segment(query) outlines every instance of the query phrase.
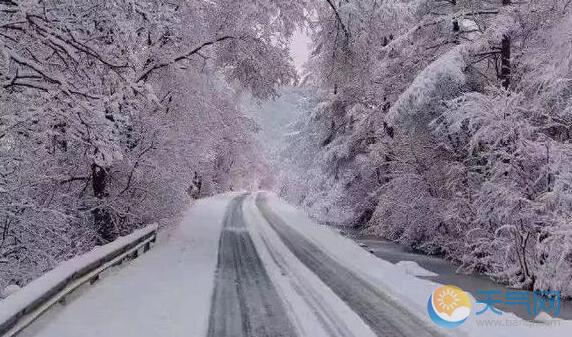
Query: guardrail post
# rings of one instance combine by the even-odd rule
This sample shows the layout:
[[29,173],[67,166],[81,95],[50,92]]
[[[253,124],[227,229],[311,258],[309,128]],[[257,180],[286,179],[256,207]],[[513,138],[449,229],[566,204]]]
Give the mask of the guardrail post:
[[96,275],[90,279],[90,284],[93,284],[99,280],[100,278],[99,274],[97,275]]
[[145,252],[149,251],[150,247],[150,242],[147,242],[144,246],[143,251]]
[[132,259],[136,259],[138,256],[138,250],[136,250],[132,253],[131,257]]

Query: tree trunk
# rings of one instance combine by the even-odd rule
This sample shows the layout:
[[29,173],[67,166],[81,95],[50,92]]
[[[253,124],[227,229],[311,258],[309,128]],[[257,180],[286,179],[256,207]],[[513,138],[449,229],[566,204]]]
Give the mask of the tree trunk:
[[[109,211],[107,209],[100,207],[96,207],[92,212],[94,219],[94,225],[96,230],[99,235],[98,240],[98,244],[105,244],[114,240],[115,236]],[[92,186],[94,195],[96,198],[101,200],[107,197],[106,186],[107,170],[104,168],[94,163],[92,166]]]
[[508,89],[510,85],[511,78],[511,41],[510,36],[504,34],[501,44],[501,72],[500,77],[502,82],[502,86],[506,89]]
[[[502,85],[505,89],[509,88],[511,81],[511,39],[509,35],[505,34],[502,39],[501,44],[501,64],[500,77]],[[511,0],[503,0],[503,6],[511,5]]]
[[[460,31],[460,25],[457,17],[454,17],[453,22],[453,32],[457,33],[458,32]],[[455,0],[451,0],[451,4],[453,7],[453,11],[456,15],[456,11],[457,1]]]

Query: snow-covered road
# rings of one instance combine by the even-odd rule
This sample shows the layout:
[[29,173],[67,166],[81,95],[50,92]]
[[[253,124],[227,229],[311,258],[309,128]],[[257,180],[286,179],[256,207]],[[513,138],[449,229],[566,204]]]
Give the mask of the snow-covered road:
[[332,290],[337,296],[366,322],[377,336],[413,336],[420,337],[440,335],[415,316],[411,314],[400,305],[390,298],[382,291],[330,256],[311,241],[306,238],[291,227],[276,213],[268,206],[268,201],[262,194],[256,199],[258,207],[268,222],[289,249],[302,263],[316,274],[324,284]]
[[[405,336],[417,337],[478,335],[486,332],[469,322],[464,328],[448,331],[434,326],[425,313],[426,298],[437,284],[408,275],[400,268],[373,256],[353,242],[329,228],[315,224],[300,211],[268,193],[236,193],[223,195],[199,201],[188,211],[180,225],[165,234],[154,249],[123,268],[119,268],[39,320],[21,335],[41,337],[77,337],[206,336],[211,337],[278,336],[345,337]],[[494,330],[489,329],[487,335],[505,335]],[[524,330],[516,328],[511,331],[525,335]]]
[[243,336],[284,336],[292,337],[296,335],[293,325],[289,322],[286,310],[257,252],[253,241],[249,233],[242,214],[242,204],[246,194],[232,200],[226,214],[220,239],[217,270],[215,278],[215,287],[211,306],[208,337]]

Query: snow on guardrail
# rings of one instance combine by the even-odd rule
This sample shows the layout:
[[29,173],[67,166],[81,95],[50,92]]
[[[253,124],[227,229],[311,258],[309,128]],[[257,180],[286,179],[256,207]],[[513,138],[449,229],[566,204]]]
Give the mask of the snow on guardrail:
[[88,281],[94,281],[98,279],[100,273],[113,266],[120,263],[127,256],[137,257],[140,247],[146,252],[150,247],[151,242],[155,242],[158,227],[155,223],[142,229],[137,230],[106,245],[98,247],[85,254],[61,263],[53,269],[30,283],[15,293],[0,301],[0,336],[6,337],[15,335],[31,323],[54,304],[61,300],[68,294]]

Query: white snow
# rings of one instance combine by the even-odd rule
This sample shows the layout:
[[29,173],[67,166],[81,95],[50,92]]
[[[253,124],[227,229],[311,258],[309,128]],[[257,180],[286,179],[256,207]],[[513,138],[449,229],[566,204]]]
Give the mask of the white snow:
[[[401,94],[396,102],[390,109],[387,115],[387,120],[390,124],[407,123],[413,123],[421,114],[425,114],[434,110],[433,105],[439,105],[445,99],[459,92],[465,83],[466,79],[464,68],[466,64],[463,56],[464,46],[461,45],[451,50],[432,63],[420,73],[406,90]],[[433,120],[434,116],[424,116]]]
[[2,292],[1,295],[2,298],[5,298],[17,292],[21,289],[18,285],[12,284],[7,286],[6,286]]
[[218,241],[223,219],[230,195],[223,195],[199,201],[187,213],[179,226],[173,230],[155,247],[125,267],[102,279],[75,299],[67,303],[53,319],[40,322],[29,335],[41,337],[96,337],[161,336],[176,337],[203,336],[206,332],[218,250]]
[[540,312],[535,318],[534,320],[535,322],[544,323],[552,321],[554,318],[550,315],[549,314],[544,312]]
[[[267,269],[272,280],[286,303],[289,314],[300,332],[300,336],[325,337],[331,336],[322,324],[318,324],[322,320],[331,326],[336,326],[333,330],[344,331],[346,337],[375,337],[374,333],[352,309],[335,295],[333,291],[326,285],[291,252],[266,222],[255,205],[254,196],[249,196],[244,205],[244,215],[257,250]],[[277,259],[282,266],[283,270],[272,260]]]
[[89,253],[71,259],[60,264],[55,268],[47,273],[36,279],[14,294],[1,301],[0,302],[0,322],[6,321],[27,307],[41,296],[62,282],[67,278],[71,277],[76,271],[101,259],[120,248],[134,241],[135,239],[145,235],[157,229],[157,225],[153,224],[139,230],[135,231],[129,235],[119,238],[113,242],[104,246],[96,247]]
[[[402,268],[369,254],[353,241],[338,234],[331,228],[319,225],[314,222],[302,211],[288,204],[275,195],[268,193],[269,204],[273,211],[280,215],[287,223],[323,249],[328,254],[380,288],[413,314],[430,324],[435,324],[430,321],[426,311],[427,301],[430,295],[440,284],[430,281],[417,278],[404,272]],[[441,330],[445,335],[474,337],[491,336],[503,336],[536,337],[542,335],[548,335],[552,337],[569,336],[572,328],[572,321],[559,320],[556,324],[536,324],[525,321],[510,313],[503,313],[503,316],[491,315],[483,318],[489,325],[479,324],[473,313],[464,324],[453,330]],[[476,299],[472,298],[474,304]]]
[[[21,336],[52,337],[86,337],[203,336],[207,333],[220,233],[228,201],[237,194],[227,194],[199,201],[187,213],[179,226],[164,235],[154,249],[102,279],[79,296],[60,307],[61,311],[49,319],[42,319]],[[271,279],[285,303],[289,317],[301,336],[326,337],[333,328],[344,336],[367,337],[375,336],[367,324],[289,250],[259,212],[251,195],[243,205],[245,223]],[[289,205],[273,194],[268,194],[270,208],[291,226],[331,257],[385,292],[404,308],[429,325],[433,325],[426,312],[427,298],[439,284],[412,276],[430,273],[411,261],[395,265],[371,255],[352,240],[342,236],[334,229],[314,223],[301,210]],[[572,325],[570,321],[553,320],[545,314],[536,318],[539,323],[523,321],[508,312],[501,316],[489,315],[486,320],[500,325],[479,326],[473,313],[463,325],[454,330],[441,330],[443,335],[460,336],[568,336]],[[25,288],[8,298],[19,298],[21,293],[29,292]]]
[[422,267],[417,263],[413,261],[401,261],[395,264],[395,265],[407,274],[414,276],[422,276],[424,277],[437,276],[438,274],[432,272]]

